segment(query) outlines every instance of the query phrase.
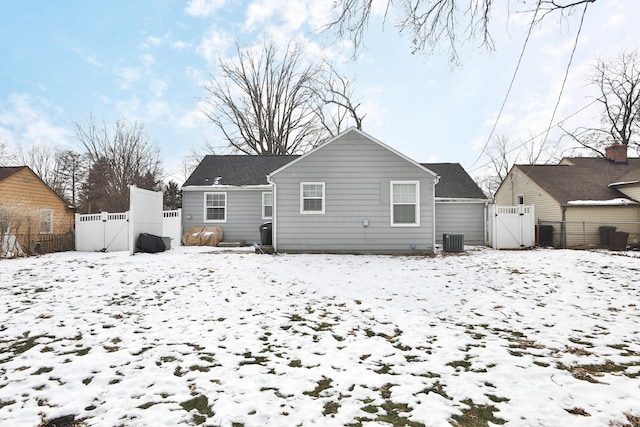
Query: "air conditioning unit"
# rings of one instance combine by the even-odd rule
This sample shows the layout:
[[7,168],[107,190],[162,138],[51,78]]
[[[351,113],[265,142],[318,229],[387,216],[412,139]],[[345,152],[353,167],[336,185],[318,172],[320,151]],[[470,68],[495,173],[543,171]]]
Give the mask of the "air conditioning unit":
[[443,233],[443,251],[448,252],[464,252],[464,234],[455,234]]

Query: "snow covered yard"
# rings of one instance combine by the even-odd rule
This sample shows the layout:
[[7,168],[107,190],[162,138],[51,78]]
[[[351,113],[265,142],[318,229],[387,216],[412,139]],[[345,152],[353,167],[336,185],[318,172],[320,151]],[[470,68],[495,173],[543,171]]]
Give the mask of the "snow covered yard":
[[211,252],[210,248],[181,247],[161,254],[93,253],[63,253],[31,258],[0,261],[0,425],[29,426],[64,416],[84,421],[83,425],[116,426],[202,425],[215,426],[334,426],[407,425],[615,426],[632,425],[640,414],[640,258],[631,253],[548,250],[516,251],[470,250],[466,254],[419,257],[312,255],[258,255],[251,253]]

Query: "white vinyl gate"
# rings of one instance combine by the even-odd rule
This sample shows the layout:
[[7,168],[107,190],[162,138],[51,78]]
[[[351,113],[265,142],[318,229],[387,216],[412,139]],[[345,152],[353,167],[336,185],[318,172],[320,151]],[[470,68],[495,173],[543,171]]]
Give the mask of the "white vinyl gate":
[[[98,214],[88,214],[84,215],[76,214],[75,219],[75,237],[76,251],[94,252],[99,251],[108,252],[129,250],[129,212],[117,213],[102,212]],[[162,236],[171,237],[171,246],[180,245],[181,234],[181,209],[168,211],[163,211]]]
[[519,249],[535,246],[535,225],[534,206],[530,205],[504,206],[491,205],[489,210],[488,223],[489,245],[496,249]]

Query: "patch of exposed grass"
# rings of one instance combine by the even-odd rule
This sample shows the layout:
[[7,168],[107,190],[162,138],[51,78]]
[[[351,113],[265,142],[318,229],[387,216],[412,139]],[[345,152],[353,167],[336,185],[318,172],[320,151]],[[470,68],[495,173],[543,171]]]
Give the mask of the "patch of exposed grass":
[[640,416],[635,416],[629,413],[624,413],[625,417],[628,422],[629,423],[624,423],[622,424],[610,422],[608,427],[640,427]]
[[323,376],[322,379],[318,380],[317,386],[316,386],[314,390],[310,391],[306,391],[302,393],[306,395],[317,398],[320,397],[321,392],[328,389],[332,387],[331,384],[333,380],[329,378]]
[[594,383],[603,383],[593,377],[601,377],[608,373],[621,373],[631,378],[638,376],[635,374],[628,374],[623,372],[630,366],[634,366],[634,364],[619,364],[607,359],[604,363],[598,364],[593,364],[575,365],[569,366],[559,363],[555,366],[559,369],[568,371],[577,379]]
[[327,401],[329,402],[326,402],[323,408],[323,415],[325,416],[330,415],[337,414],[340,407],[341,406],[339,402],[331,401]]
[[0,409],[4,408],[3,407],[12,405],[16,403],[16,401],[12,400],[6,401],[0,400]]
[[591,416],[590,414],[583,409],[582,408],[574,407],[575,408],[567,409],[565,407],[565,411],[569,413],[574,415],[578,415],[587,417]]
[[241,355],[247,359],[247,360],[240,361],[239,366],[249,365],[256,364],[263,365],[268,361],[268,357],[264,356],[255,356],[250,352],[246,352]]
[[274,387],[263,387],[259,390],[262,392],[269,391],[273,391],[276,396],[282,399],[287,399],[293,397],[293,395],[286,395],[282,393],[281,393],[279,389]]
[[287,365],[290,367],[295,367],[297,368],[302,367],[302,362],[300,360],[296,359],[297,360],[291,360],[289,364]]
[[443,386],[439,381],[435,381],[433,385],[431,387],[424,389],[421,393],[429,394],[430,393],[434,393],[439,395],[448,400],[452,400],[452,399],[445,391]]
[[180,403],[180,405],[185,411],[190,412],[194,410],[198,412],[193,415],[193,421],[197,424],[201,424],[205,422],[207,417],[214,417],[214,412],[213,412],[206,396],[200,394],[191,399]]
[[452,417],[451,424],[456,427],[489,427],[489,422],[500,425],[505,424],[505,420],[495,417],[494,414],[498,409],[492,405],[476,405],[471,399],[466,399],[461,402],[468,406],[468,408],[462,410],[462,415],[453,415]]
[[451,366],[457,370],[457,368],[462,368],[466,371],[468,371],[471,366],[471,363],[465,360],[461,360],[459,361],[453,361],[446,364],[447,366]]

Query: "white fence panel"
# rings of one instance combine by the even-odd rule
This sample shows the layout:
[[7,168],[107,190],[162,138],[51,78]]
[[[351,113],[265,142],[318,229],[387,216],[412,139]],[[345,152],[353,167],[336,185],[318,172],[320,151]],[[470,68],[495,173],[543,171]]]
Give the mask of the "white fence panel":
[[517,249],[531,247],[535,245],[535,224],[534,207],[528,205],[506,206],[500,206],[492,205],[490,211],[489,225],[490,235],[490,245],[496,249]]
[[85,251],[89,252],[98,251],[116,251],[127,250],[128,246],[128,234],[127,230],[128,220],[128,213],[111,213],[103,212],[99,214],[86,214],[84,215],[76,214],[75,219],[75,246],[77,251]]
[[182,234],[182,209],[176,209],[178,210],[163,211],[162,236],[169,237],[171,238],[171,247],[180,246],[181,242]]
[[105,229],[104,233],[105,237],[105,251],[124,251],[128,249],[128,227],[129,215],[128,211],[123,213],[111,213],[107,214],[107,219],[105,223]]
[[[75,215],[75,242],[77,251],[92,252],[100,251],[107,252],[129,250],[129,212],[117,213],[110,213],[105,212],[98,214]],[[181,237],[182,221],[181,209],[174,211],[163,211],[162,236],[172,237],[172,247],[180,245]]]
[[130,218],[129,225],[129,244],[128,248],[131,255],[135,253],[135,248],[138,237],[141,233],[147,233],[158,236],[162,236],[163,226],[163,193],[138,188],[134,185],[130,185],[130,209],[129,214]]

